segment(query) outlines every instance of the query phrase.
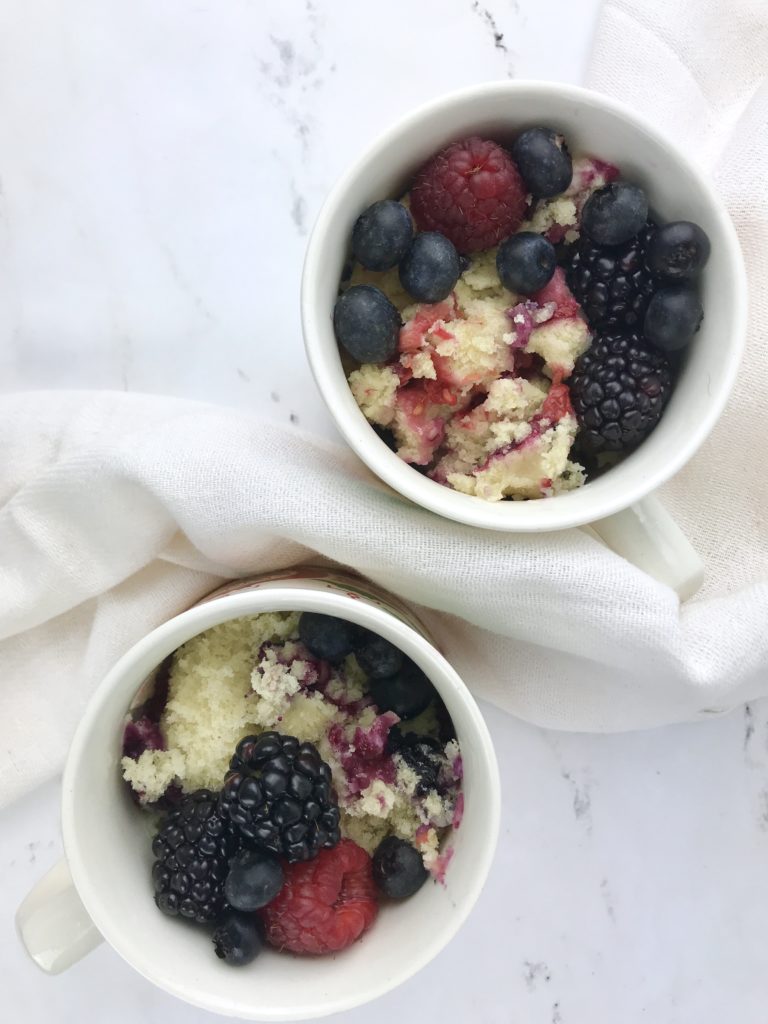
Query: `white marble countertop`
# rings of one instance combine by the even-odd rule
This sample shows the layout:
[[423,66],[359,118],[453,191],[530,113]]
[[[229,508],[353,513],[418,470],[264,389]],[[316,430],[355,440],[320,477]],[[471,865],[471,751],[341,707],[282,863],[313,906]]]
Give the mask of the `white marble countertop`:
[[[297,297],[305,238],[326,190],[351,157],[383,127],[410,107],[461,84],[511,75],[581,81],[599,0],[393,0],[375,5],[353,0],[99,0],[5,0],[0,21],[0,391],[47,387],[106,388],[162,392],[238,405],[333,436],[333,429],[311,382],[301,346]],[[764,1024],[768,832],[768,706],[702,724],[614,737],[546,733],[485,707],[498,749],[504,786],[503,834],[491,879],[472,918],[447,950],[418,977],[369,1007],[332,1018],[340,1022],[410,1020],[495,1024],[647,1024]],[[8,1019],[34,1023],[189,1024],[214,1019],[155,990],[104,946],[59,978],[46,978],[24,957],[14,933],[12,915],[22,894],[61,854],[56,785],[51,784],[0,815],[0,983]]]

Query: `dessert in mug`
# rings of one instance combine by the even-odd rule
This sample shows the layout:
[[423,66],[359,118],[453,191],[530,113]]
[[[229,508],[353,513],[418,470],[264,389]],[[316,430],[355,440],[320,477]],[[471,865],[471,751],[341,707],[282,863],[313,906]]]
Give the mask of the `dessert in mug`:
[[430,878],[442,884],[451,858],[450,830],[460,828],[463,809],[461,754],[447,710],[426,675],[390,642],[345,620],[315,613],[279,612],[239,618],[208,629],[180,647],[158,673],[152,696],[131,712],[124,731],[122,774],[139,806],[159,816],[153,847],[152,879],[157,907],[167,914],[212,927],[216,954],[230,964],[248,964],[265,944],[304,955],[339,952],[375,923],[380,901],[408,898]]
[[564,137],[548,127],[521,131],[508,148],[491,139],[472,137],[455,142],[433,156],[416,175],[402,200],[381,199],[362,212],[353,227],[350,260],[334,310],[334,330],[346,360],[349,386],[362,412],[398,456],[438,483],[490,501],[546,497],[574,489],[639,445],[658,423],[673,388],[679,351],[691,341],[704,316],[695,281],[709,257],[709,241],[702,229],[687,220],[661,224],[652,216],[644,189],[622,177],[619,168],[593,155],[571,155]]

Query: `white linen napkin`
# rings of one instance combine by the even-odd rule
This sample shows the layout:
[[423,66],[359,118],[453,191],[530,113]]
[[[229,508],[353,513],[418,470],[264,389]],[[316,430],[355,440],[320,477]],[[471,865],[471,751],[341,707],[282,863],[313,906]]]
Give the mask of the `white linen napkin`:
[[622,97],[646,112],[714,170],[744,245],[753,293],[748,354],[734,398],[710,442],[662,496],[708,564],[706,590],[681,608],[675,594],[579,531],[537,536],[499,534],[456,525],[414,507],[387,491],[349,452],[237,412],[174,399],[111,393],[30,393],[0,400],[0,806],[59,770],[82,707],[110,665],[142,634],[216,586],[221,579],[323,558],[349,565],[424,608],[422,613],[448,657],[476,693],[522,717],[548,727],[601,731],[633,729],[717,714],[768,692],[768,436],[765,431],[768,305],[758,285],[768,282],[768,202],[764,167],[768,167],[768,25],[763,0],[668,5],[662,0],[608,0],[600,22],[590,84]]

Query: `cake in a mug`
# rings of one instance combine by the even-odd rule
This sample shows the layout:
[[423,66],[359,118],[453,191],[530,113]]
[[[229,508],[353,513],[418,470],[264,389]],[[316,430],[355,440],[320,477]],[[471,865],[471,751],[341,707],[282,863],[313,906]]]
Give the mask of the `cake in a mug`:
[[571,155],[563,135],[546,126],[522,130],[508,147],[488,138],[470,137],[446,146],[423,166],[400,201],[383,198],[361,212],[353,228],[350,259],[334,310],[334,330],[345,358],[350,389],[363,414],[401,459],[444,486],[491,501],[547,497],[575,489],[638,446],[659,422],[674,385],[677,352],[690,342],[704,317],[696,281],[709,256],[709,240],[700,227],[684,220],[660,225],[651,214],[645,190],[622,177],[619,167],[592,155]]
[[250,963],[264,944],[303,955],[338,952],[360,937],[375,921],[380,901],[410,897],[429,879],[442,884],[451,858],[450,831],[461,826],[463,807],[461,751],[445,706],[424,672],[390,642],[345,620],[315,613],[275,612],[239,618],[208,629],[180,647],[158,673],[151,697],[130,713],[123,733],[122,775],[138,805],[158,817],[152,877],[156,904],[164,913],[213,927],[215,953],[230,964]]

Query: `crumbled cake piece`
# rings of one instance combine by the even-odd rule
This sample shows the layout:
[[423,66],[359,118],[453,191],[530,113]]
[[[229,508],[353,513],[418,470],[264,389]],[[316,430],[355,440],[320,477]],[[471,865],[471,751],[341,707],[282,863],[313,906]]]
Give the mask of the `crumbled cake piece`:
[[586,322],[578,317],[554,319],[537,327],[531,332],[527,346],[527,351],[541,356],[548,367],[566,376],[572,372],[577,358],[588,348],[591,338]]
[[[237,619],[217,626],[191,639],[175,653],[170,673],[168,697],[161,724],[167,750],[155,752],[151,762],[154,772],[170,772],[167,762],[171,757],[182,757],[182,767],[176,774],[185,791],[219,787],[236,745],[243,736],[260,728],[255,718],[256,703],[252,701],[252,674],[260,648],[267,642],[280,642],[297,635],[298,613],[269,613]],[[145,789],[138,777],[134,788]],[[135,774],[137,769],[127,766]]]
[[538,200],[528,220],[521,226],[521,230],[537,232],[549,238],[552,233],[561,234],[561,239],[568,229],[573,229],[575,238],[577,234],[578,215],[575,200],[565,195],[561,195],[549,200]]
[[[533,423],[554,384],[561,386],[590,342],[590,333],[560,269],[541,292],[523,301],[503,286],[496,271],[496,248],[474,255],[449,297],[440,303],[399,305],[403,319],[397,356],[388,364],[364,364],[348,376],[353,395],[368,421],[391,431],[398,456],[412,465],[427,467],[427,475],[437,482],[485,500],[539,498],[581,485],[585,471],[568,457],[576,433],[576,421],[554,419],[543,429]],[[536,217],[560,217],[562,223],[576,223],[577,205],[572,197],[562,196],[538,205]],[[387,292],[391,278],[386,274],[377,276],[378,286]],[[588,170],[576,163],[579,183],[587,180]]]
[[170,786],[186,774],[186,765],[184,757],[179,750],[157,750],[145,749],[137,759],[123,757],[121,763],[123,777],[144,804],[153,804],[160,800]]
[[512,442],[492,453],[484,463],[470,473],[453,472],[447,475],[448,482],[457,490],[493,501],[506,497],[536,498],[570,489],[578,484],[572,478],[575,466],[567,459],[578,428],[575,417],[567,416],[536,434],[532,432],[520,442]]
[[352,372],[349,377],[350,387],[357,403],[369,422],[388,427],[394,416],[396,404],[396,393],[400,383],[400,377],[387,365],[363,364],[359,369]]
[[403,288],[400,282],[398,268],[383,272],[368,271],[359,264],[355,264],[351,277],[345,284],[350,287],[356,285],[367,284],[382,288],[396,307],[401,311],[412,304],[413,300]]

